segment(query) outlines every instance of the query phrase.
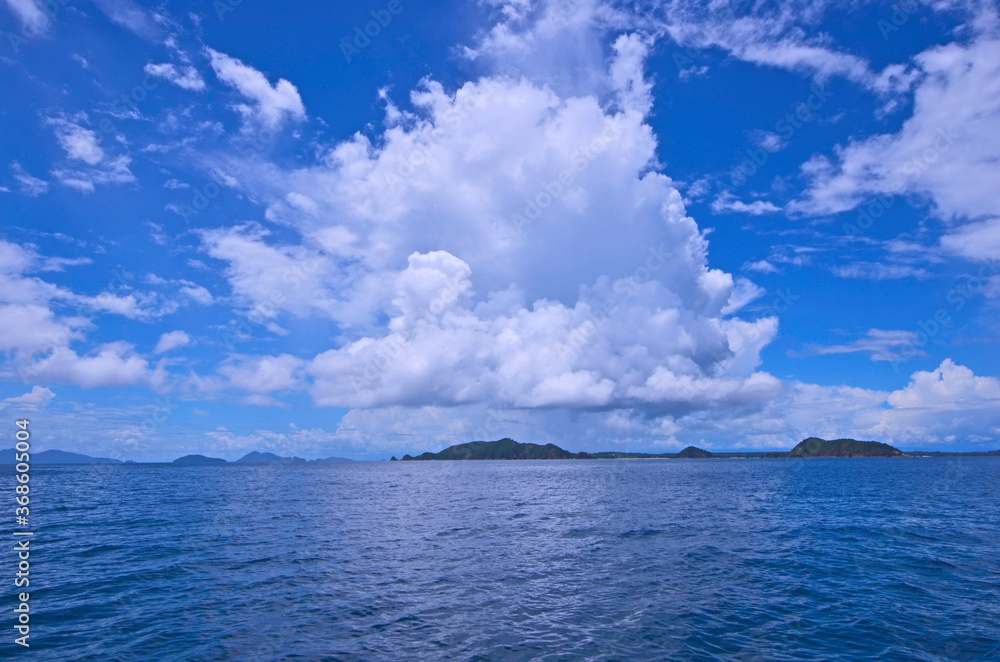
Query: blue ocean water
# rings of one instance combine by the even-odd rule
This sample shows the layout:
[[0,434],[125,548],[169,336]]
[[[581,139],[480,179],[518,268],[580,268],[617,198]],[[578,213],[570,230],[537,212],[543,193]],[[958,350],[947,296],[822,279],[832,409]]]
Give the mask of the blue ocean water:
[[[32,649],[16,647],[8,624],[0,649],[4,659],[55,660],[748,660],[1000,660],[1000,458],[466,462],[415,462],[195,467],[144,465],[33,468],[32,489]],[[0,561],[0,572],[13,578],[16,561],[10,551]],[[14,604],[12,587],[3,612],[9,625]],[[13,481],[6,476],[3,493],[13,494]]]

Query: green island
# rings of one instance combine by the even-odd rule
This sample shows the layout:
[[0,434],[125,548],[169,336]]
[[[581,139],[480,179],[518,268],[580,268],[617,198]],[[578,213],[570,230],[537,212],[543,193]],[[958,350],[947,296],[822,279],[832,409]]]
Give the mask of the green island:
[[[788,452],[712,452],[692,446],[687,447],[677,453],[661,453],[657,454],[613,451],[595,452],[571,452],[552,444],[521,443],[507,437],[496,441],[474,441],[451,446],[437,453],[426,452],[416,456],[404,455],[401,461],[466,460],[550,460],[627,459],[711,459],[756,458],[848,458],[881,457],[978,456],[1000,455],[1000,451],[959,453],[927,452],[904,452],[890,445],[874,441],[860,441],[852,439],[823,440],[817,437],[808,437]],[[394,455],[390,461],[399,461]]]

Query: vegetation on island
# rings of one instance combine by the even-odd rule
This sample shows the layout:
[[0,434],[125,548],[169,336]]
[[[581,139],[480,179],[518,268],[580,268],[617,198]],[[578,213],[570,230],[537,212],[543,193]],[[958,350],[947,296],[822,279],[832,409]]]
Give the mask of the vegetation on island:
[[191,454],[175,459],[172,464],[184,466],[208,466],[222,464],[227,464],[225,459],[208,457],[200,454]]
[[797,444],[788,455],[792,457],[898,457],[907,456],[902,451],[888,444],[872,441],[859,441],[852,439],[846,439],[826,440],[815,437],[810,437]]
[[[493,441],[476,441],[451,446],[437,453],[426,452],[417,456],[403,455],[403,461],[431,460],[528,460],[551,459],[687,459],[730,458],[811,458],[834,457],[852,458],[863,457],[912,457],[892,446],[881,442],[847,439],[826,440],[815,437],[809,437],[787,452],[736,452],[714,453],[690,445],[678,453],[668,453],[654,454],[611,451],[591,453],[587,452],[572,453],[553,444],[540,445],[529,443],[521,443],[509,438]],[[1000,454],[996,452],[973,453],[977,455]],[[952,453],[959,456],[965,453]]]

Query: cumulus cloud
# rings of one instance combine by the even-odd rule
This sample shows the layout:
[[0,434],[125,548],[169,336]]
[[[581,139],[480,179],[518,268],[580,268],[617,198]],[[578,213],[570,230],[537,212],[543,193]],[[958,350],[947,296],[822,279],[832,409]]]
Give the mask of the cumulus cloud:
[[237,357],[219,368],[219,372],[228,379],[229,383],[235,388],[255,394],[263,394],[294,389],[302,383],[302,372],[305,362],[299,358],[286,354],[276,356],[248,357]]
[[207,50],[213,70],[221,81],[234,88],[249,101],[251,105],[240,104],[235,107],[247,121],[255,123],[269,130],[276,130],[284,124],[286,120],[303,120],[306,116],[305,109],[296,87],[289,81],[280,78],[273,87],[268,81],[264,74],[237,59],[209,48]]
[[[932,371],[921,371],[914,373],[908,386],[904,389],[893,392],[888,398],[888,403],[897,409],[938,408],[953,410],[959,409],[993,407],[1000,405],[1000,380],[992,377],[978,377],[967,367],[955,364],[951,359],[945,359],[938,368]],[[1000,409],[994,412],[994,418],[1000,418]]]
[[157,64],[149,63],[144,68],[145,72],[151,75],[162,78],[184,89],[194,91],[200,91],[206,88],[205,83],[198,71],[193,66],[187,65],[178,66],[170,63]]
[[442,406],[358,408],[350,410],[333,430],[300,430],[291,425],[288,431],[259,430],[241,436],[225,430],[208,435],[221,447],[238,452],[266,448],[286,455],[296,453],[317,457],[344,452],[376,457],[435,450],[474,439],[491,440],[506,436],[536,443],[554,443],[571,450],[647,449],[677,450],[692,442],[709,449],[787,450],[806,437],[871,439],[890,443],[908,451],[961,441],[991,451],[1000,440],[1000,387],[997,378],[976,376],[967,368],[946,359],[937,370],[915,372],[905,387],[890,392],[847,386],[827,386],[791,381],[781,395],[758,406],[718,410],[695,410],[669,418],[648,417],[639,409],[587,410],[511,408],[494,401],[447,407]]
[[127,386],[148,381],[150,376],[147,361],[132,353],[132,347],[124,343],[112,343],[99,348],[91,355],[81,356],[68,347],[59,347],[33,363],[23,372],[35,379],[57,382],[66,382],[88,387],[118,387]]
[[180,330],[168,332],[161,335],[153,353],[159,354],[164,353],[189,344],[191,340],[189,335],[185,332]]
[[777,332],[775,319],[744,322],[723,318],[759,294],[748,282],[735,292],[732,276],[707,267],[707,244],[670,179],[648,168],[655,162],[655,140],[645,120],[648,86],[642,75],[645,43],[629,38],[616,40],[609,76],[620,93],[606,109],[595,96],[565,98],[529,81],[487,77],[451,92],[428,80],[410,96],[419,114],[387,113],[388,127],[377,146],[361,134],[332,148],[320,164],[292,171],[250,163],[239,184],[266,201],[268,220],[294,228],[304,237],[301,245],[276,244],[262,227],[252,224],[201,232],[203,250],[228,264],[224,275],[251,315],[273,319],[280,313],[330,317],[352,332],[341,346],[314,357],[306,367],[314,401],[328,406],[458,405],[494,399],[514,407],[606,409],[635,406],[659,413],[754,404],[781,393],[780,381],[756,370],[760,350]]

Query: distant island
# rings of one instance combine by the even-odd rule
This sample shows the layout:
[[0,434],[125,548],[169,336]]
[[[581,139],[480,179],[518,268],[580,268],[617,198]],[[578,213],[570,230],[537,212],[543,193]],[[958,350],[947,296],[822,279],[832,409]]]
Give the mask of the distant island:
[[[92,457],[82,454],[52,449],[30,454],[30,464],[35,465],[64,465],[95,464],[123,464],[120,460],[108,458]],[[16,452],[14,448],[0,450],[0,465],[15,465]]]
[[[48,450],[30,454],[30,465],[90,465],[113,464],[167,464],[171,466],[208,466],[246,464],[282,464],[352,462],[349,458],[333,457],[323,458],[309,461],[298,457],[284,457],[268,452],[250,452],[234,462],[229,462],[224,459],[211,457],[199,454],[190,454],[176,459],[171,463],[122,461],[117,459],[93,457],[84,454],[55,450]],[[0,450],[0,465],[13,465],[16,461],[16,452],[14,448]]]
[[227,464],[226,460],[219,458],[206,457],[206,456],[198,454],[184,456],[173,461],[173,465],[190,466],[208,466],[222,464]]
[[254,464],[269,463],[278,463],[307,462],[303,459],[298,457],[282,457],[270,452],[263,452],[252,451],[235,462],[238,463],[250,463]]
[[[886,443],[848,439],[826,440],[816,437],[808,437],[787,452],[711,452],[691,445],[676,453],[647,453],[616,451],[590,452],[571,452],[552,444],[521,443],[509,438],[492,441],[474,441],[451,446],[437,453],[426,452],[417,456],[403,455],[402,461],[465,460],[577,460],[600,459],[723,459],[746,458],[824,458],[1000,456],[1000,450],[963,452],[935,451],[902,451]],[[349,458],[331,457],[309,460],[298,457],[284,457],[271,452],[252,451],[234,462],[198,454],[185,455],[170,462],[137,462],[98,457],[52,449],[30,454],[30,464],[35,465],[152,465],[185,467],[278,464],[299,466],[307,464],[352,462]],[[14,448],[0,450],[0,466],[15,464],[16,453]],[[394,455],[390,461],[400,461]]]
[[[492,441],[475,441],[451,446],[437,453],[426,452],[416,456],[404,455],[401,461],[470,460],[607,459],[685,459],[780,458],[851,458],[874,457],[919,457],[937,455],[970,455],[975,456],[1000,455],[1000,451],[957,453],[924,453],[918,452],[906,453],[886,443],[848,439],[825,440],[817,437],[809,437],[787,452],[727,452],[715,453],[692,446],[687,447],[678,453],[665,453],[657,454],[610,451],[593,453],[583,452],[572,453],[553,444],[540,445],[529,443],[521,443],[509,438]],[[390,461],[398,461],[394,455]]]

